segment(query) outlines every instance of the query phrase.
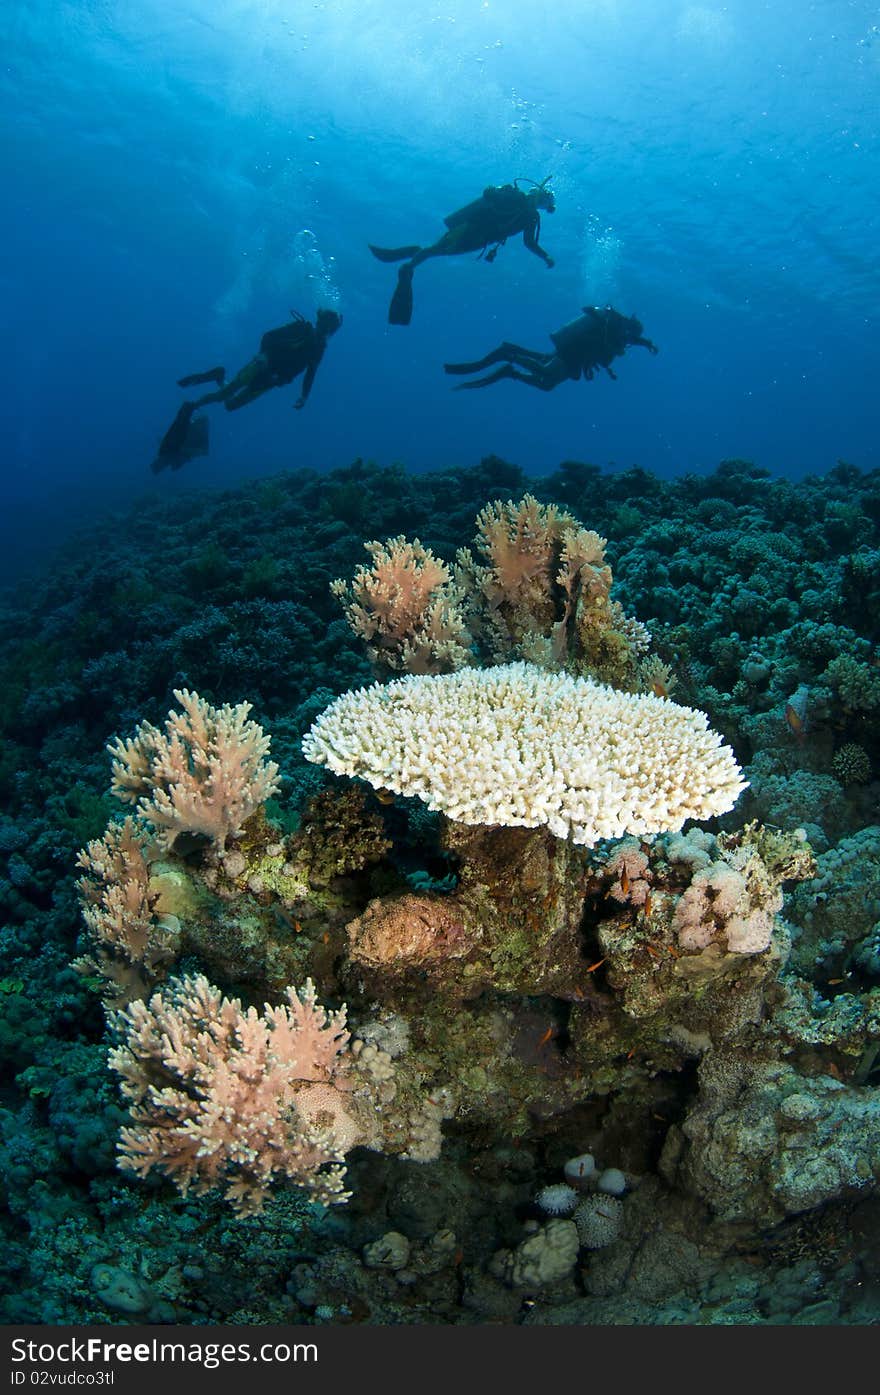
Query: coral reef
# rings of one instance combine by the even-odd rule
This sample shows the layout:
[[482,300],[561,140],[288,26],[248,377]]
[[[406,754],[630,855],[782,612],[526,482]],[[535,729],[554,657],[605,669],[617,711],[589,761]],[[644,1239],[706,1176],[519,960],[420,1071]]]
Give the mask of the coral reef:
[[[876,1321],[880,1089],[880,917],[876,812],[880,725],[873,690],[880,489],[876,477],[841,468],[795,486],[735,460],[705,477],[662,482],[637,469],[612,475],[573,461],[529,487],[515,468],[490,458],[475,469],[417,477],[361,464],[322,477],[299,471],[231,495],[144,505],[138,518],[87,540],[7,612],[0,823],[0,1048],[10,1082],[0,1123],[3,1320],[35,1322],[863,1323]],[[449,748],[448,808],[436,813],[386,776],[344,778],[305,760],[300,747],[334,702],[378,677],[405,684],[500,681],[509,664],[532,676],[531,704],[549,683],[608,692],[617,712],[675,713],[670,688],[730,760],[731,787],[749,781],[734,807],[695,809],[702,826],[602,827],[580,816],[528,825],[494,815],[540,797],[540,777],[491,768],[474,824],[452,818],[474,760],[461,735]],[[663,767],[634,754],[623,718],[619,768],[645,796]],[[337,583],[363,537],[381,538],[354,583]],[[115,791],[128,817],[114,815],[100,752],[114,732]],[[422,731],[428,753],[440,704],[430,698]],[[324,1054],[303,1066],[301,1026]],[[116,1027],[107,1070],[106,1009]],[[614,835],[574,842],[577,827]],[[426,788],[440,764],[422,756]]]
[[159,1167],[184,1195],[222,1185],[237,1214],[246,1215],[261,1210],[269,1184],[276,1175],[299,1183],[318,1201],[344,1200],[342,1157],[364,1134],[354,1116],[353,1083],[346,1054],[349,1039],[343,1012],[328,1015],[317,1003],[313,986],[308,980],[301,993],[288,988],[288,1004],[259,1013],[225,997],[202,976],[179,978],[147,1003],[137,1002],[111,1017],[111,1025],[123,1040],[110,1054],[109,1064],[121,1077],[123,1095],[129,1100],[132,1123],[121,1131],[120,1166],[142,1177]]

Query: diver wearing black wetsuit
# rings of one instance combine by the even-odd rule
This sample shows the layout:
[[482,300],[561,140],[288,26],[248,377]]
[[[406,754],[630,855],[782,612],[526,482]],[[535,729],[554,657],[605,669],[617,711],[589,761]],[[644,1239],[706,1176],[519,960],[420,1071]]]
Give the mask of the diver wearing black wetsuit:
[[643,327],[639,319],[625,317],[611,307],[584,307],[582,315],[550,334],[556,352],[548,353],[505,342],[478,361],[443,365],[448,374],[474,373],[500,362],[503,366],[485,377],[457,385],[457,390],[481,388],[504,379],[514,379],[544,391],[550,391],[566,380],[592,379],[596,370],[603,369],[612,378],[617,377],[611,366],[612,361],[623,354],[628,346],[646,347],[652,355],[658,352],[657,347],[643,335]]
[[539,244],[541,210],[555,211],[555,200],[545,181],[526,191],[519,188],[517,183],[487,187],[479,198],[444,219],[447,230],[434,244],[424,247],[413,245],[390,249],[369,244],[372,254],[385,263],[408,259],[398,272],[398,283],[390,305],[388,319],[391,324],[410,324],[413,306],[412,281],[415,268],[429,258],[478,252],[489,262],[494,261],[498,250],[510,237],[522,232],[524,245],[551,268],[555,262]]
[[228,411],[234,411],[251,403],[270,389],[287,385],[304,372],[300,395],[294,403],[295,409],[302,409],[307,401],[328,340],[342,325],[342,316],[335,311],[323,309],[317,312],[314,325],[296,312],[292,322],[262,334],[259,352],[224,386],[225,368],[219,367],[182,377],[177,383],[182,388],[208,382],[218,383],[218,389],[192,401],[183,403],[162,442],[152,468],[155,473],[167,466],[178,469],[194,452],[187,454],[192,438],[192,417],[197,408],[222,401]]

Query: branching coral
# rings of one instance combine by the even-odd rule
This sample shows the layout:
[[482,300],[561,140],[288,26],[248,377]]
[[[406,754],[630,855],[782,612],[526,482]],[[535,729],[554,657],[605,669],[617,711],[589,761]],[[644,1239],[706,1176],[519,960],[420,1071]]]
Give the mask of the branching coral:
[[162,917],[156,913],[157,894],[149,889],[149,863],[154,850],[145,831],[130,816],[120,824],[110,824],[101,839],[92,840],[78,855],[77,864],[86,874],[76,882],[84,920],[94,942],[91,952],[74,961],[74,968],[83,973],[95,973],[105,980],[107,1000],[115,1007],[146,995],[177,952],[177,928],[173,917]]
[[258,724],[247,719],[251,703],[215,708],[193,691],[175,690],[174,695],[184,711],[169,711],[164,734],[149,723],[140,724],[133,740],[117,739],[107,747],[113,758],[112,792],[124,802],[136,806],[138,814],[155,827],[160,846],[169,847],[182,832],[204,836],[222,853],[228,838],[239,834],[245,821],[278,789],[278,765],[265,759],[271,743]]
[[[501,658],[511,657],[510,645],[516,646],[529,633],[547,634],[557,619],[556,585],[562,569],[572,577],[577,567],[573,556],[565,557],[568,542],[579,526],[571,515],[552,506],[543,506],[528,493],[520,503],[496,501],[485,506],[478,516],[475,547],[483,562],[478,564],[467,550],[459,553],[459,568],[468,575],[471,590],[484,601],[498,643],[506,646]],[[603,541],[596,534],[586,535],[593,544],[589,550],[593,561],[601,560]]]
[[385,543],[367,542],[373,566],[359,568],[351,582],[335,581],[330,588],[343,605],[350,627],[364,640],[378,676],[400,671],[417,674],[453,672],[478,660],[493,665],[518,659],[597,678],[631,690],[651,687],[640,677],[639,662],[650,642],[649,632],[610,598],[611,572],[604,559],[605,539],[581,526],[575,516],[526,494],[520,502],[494,500],[478,514],[474,551],[459,549],[453,573],[418,541],[398,536]]
[[351,582],[335,580],[330,589],[342,604],[351,629],[366,642],[368,653],[377,672],[437,673],[454,671],[469,662],[471,640],[460,608],[461,596],[450,575],[449,569],[416,539],[411,543],[400,535],[383,544],[373,541],[364,544],[372,559],[372,566],[360,566]]
[[599,839],[679,829],[687,818],[703,819],[730,810],[745,785],[732,753],[709,728],[704,714],[655,697],[624,694],[594,683],[520,663],[482,671],[470,670],[439,677],[410,677],[344,694],[326,709],[302,741],[306,759],[401,794],[418,796],[431,808],[465,824],[548,827],[556,836],[591,846]]
[[610,668],[626,670],[631,646],[622,611],[610,601],[611,573],[604,560],[605,540],[593,531],[583,529],[572,515],[553,506],[544,506],[528,493],[520,503],[496,501],[487,505],[478,516],[475,546],[479,562],[468,549],[459,550],[455,577],[468,599],[469,623],[489,662],[500,663],[522,658],[549,667],[564,667],[576,672],[611,678]]
[[122,1129],[119,1166],[142,1177],[155,1168],[165,1173],[183,1194],[221,1187],[240,1216],[260,1211],[273,1178],[284,1177],[308,1189],[315,1201],[345,1201],[343,1155],[362,1139],[362,1130],[351,1112],[351,1064],[344,1010],[328,1014],[318,1003],[310,980],[301,992],[288,988],[289,1005],[243,1010],[239,1000],[226,998],[202,976],[181,978],[150,999],[114,1013],[111,1021],[123,1040],[110,1054],[110,1064],[122,1077],[122,1092],[131,1102],[132,1126]]

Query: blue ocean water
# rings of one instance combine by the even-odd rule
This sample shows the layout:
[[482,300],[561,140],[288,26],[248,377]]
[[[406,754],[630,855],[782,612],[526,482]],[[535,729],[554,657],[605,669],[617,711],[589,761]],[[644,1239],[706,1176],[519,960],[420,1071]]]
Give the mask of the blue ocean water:
[[[540,475],[569,457],[678,476],[738,455],[794,479],[846,459],[868,470],[878,463],[874,395],[880,362],[874,331],[878,293],[880,6],[867,0],[740,0],[710,4],[649,0],[407,0],[185,0],[171,7],[162,0],[5,0],[2,16],[2,226],[4,503],[0,553],[8,570],[32,560],[73,519],[144,492],[224,484],[298,465],[324,470],[361,456],[419,471],[496,453]],[[211,452],[177,476],[150,477],[148,466],[180,400],[176,377],[221,361],[232,371],[255,353],[262,331],[324,303],[343,311],[345,327],[329,349],[306,412],[293,414],[294,388],[273,393],[235,418],[213,411]],[[372,259],[366,245],[433,241],[445,215],[493,183],[551,175],[558,211],[544,217],[543,242],[557,262],[551,271],[513,239],[491,266],[473,256],[432,262],[418,270],[413,324],[390,327],[385,318],[395,270]],[[547,335],[590,302],[639,315],[661,355],[630,351],[618,374],[540,394],[510,382],[479,394],[453,394],[442,361],[478,357],[504,338],[548,349]]]

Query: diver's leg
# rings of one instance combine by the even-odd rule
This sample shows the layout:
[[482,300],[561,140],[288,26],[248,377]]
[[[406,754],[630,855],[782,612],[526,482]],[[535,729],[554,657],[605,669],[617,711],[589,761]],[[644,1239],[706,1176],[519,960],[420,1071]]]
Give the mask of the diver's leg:
[[469,382],[458,384],[454,390],[459,390],[484,387],[504,379],[512,379],[546,392],[552,391],[562,379],[547,373],[543,366],[536,366],[533,371],[527,372],[520,371],[508,362],[502,367],[486,377]]
[[250,360],[235,376],[228,384],[219,388],[216,392],[207,394],[198,399],[195,405],[200,406],[221,402],[229,406],[230,401],[243,391],[250,388],[261,376],[267,374],[268,366],[265,356],[261,353]]
[[458,229],[447,232],[433,244],[418,248],[411,258],[408,264],[413,270],[424,261],[437,256],[453,255],[457,251]]
[[447,364],[443,366],[447,373],[460,374],[475,372],[499,362],[512,362],[524,367],[537,368],[542,367],[552,359],[552,355],[531,350],[507,341],[480,360],[466,364]]
[[457,239],[453,232],[448,232],[431,246],[416,249],[412,257],[399,267],[397,284],[389,308],[388,321],[393,324],[408,325],[411,320],[413,308],[413,293],[412,286],[414,271],[423,261],[436,256],[449,255],[458,250],[456,243]]
[[550,392],[566,380],[577,379],[578,374],[573,374],[568,366],[556,355],[534,353],[526,350],[526,355],[519,363],[519,367],[526,369],[526,372],[520,372],[512,366],[510,376],[521,382],[545,392]]
[[504,351],[504,356],[507,361],[516,364],[521,367],[538,371],[550,363],[554,356],[549,353],[534,350],[512,343],[506,342],[502,347]]
[[202,395],[193,404],[194,408],[202,407],[211,404],[224,401],[230,390],[229,385],[225,388],[222,388],[215,392]]
[[225,398],[225,407],[227,411],[235,411],[248,405],[266,392],[274,384],[268,383],[256,382],[234,394]]
[[[258,354],[243,367],[229,383],[212,393],[205,394],[196,400],[193,406],[197,408],[216,403],[224,403],[229,410],[235,410],[229,403],[256,386],[258,395],[268,387],[273,385],[269,376],[268,365],[264,354]],[[236,406],[245,405],[243,400],[237,401]],[[254,400],[252,396],[247,396],[246,401]]]
[[225,378],[225,368],[220,365],[203,372],[191,374],[177,380],[177,385],[183,388],[213,381],[219,387],[223,386]]
[[562,379],[546,373],[542,367],[536,367],[533,372],[522,373],[513,368],[510,375],[517,380],[545,392],[552,391]]
[[482,388],[507,378],[519,376],[514,368],[509,363],[505,365],[485,377],[455,385],[454,391]]

